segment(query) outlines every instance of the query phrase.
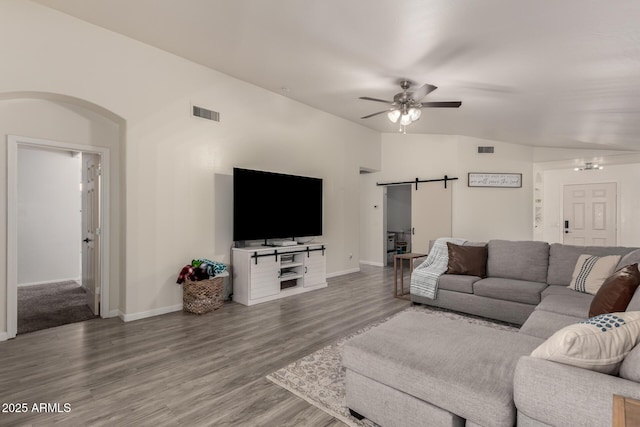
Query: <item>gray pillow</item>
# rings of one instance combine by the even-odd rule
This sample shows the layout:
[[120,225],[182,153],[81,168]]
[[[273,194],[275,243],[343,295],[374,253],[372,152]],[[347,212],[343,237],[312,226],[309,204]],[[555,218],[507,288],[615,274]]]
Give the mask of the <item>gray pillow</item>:
[[627,355],[621,365],[619,375],[622,378],[636,382],[640,382],[640,344],[634,347]]
[[618,264],[616,268],[616,271],[628,265],[631,265],[635,263],[639,263],[640,266],[640,249],[636,249],[628,253],[622,257]]

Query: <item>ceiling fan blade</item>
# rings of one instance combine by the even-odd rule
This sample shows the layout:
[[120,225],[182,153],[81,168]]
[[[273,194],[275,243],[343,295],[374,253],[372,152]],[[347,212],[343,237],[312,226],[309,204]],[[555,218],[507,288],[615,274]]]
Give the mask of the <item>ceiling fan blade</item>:
[[359,97],[359,99],[372,101],[385,103],[386,104],[394,104],[392,103],[394,102],[385,100],[369,97]]
[[437,89],[437,87],[429,84],[424,84],[423,86],[419,88],[414,92],[413,93],[411,97],[415,102],[418,102],[428,94]]
[[381,114],[386,113],[392,110],[385,110],[383,111],[382,111],[371,114],[361,117],[361,119],[365,119]]
[[463,102],[459,101],[450,101],[446,102],[425,102],[421,103],[421,108],[457,108],[461,106]]

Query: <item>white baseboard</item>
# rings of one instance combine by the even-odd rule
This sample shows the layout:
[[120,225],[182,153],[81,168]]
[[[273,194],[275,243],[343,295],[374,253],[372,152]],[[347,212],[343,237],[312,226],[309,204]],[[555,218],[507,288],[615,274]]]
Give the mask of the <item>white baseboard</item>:
[[384,264],[380,262],[369,261],[359,260],[360,264],[368,265],[373,266],[380,267],[384,267]]
[[133,321],[141,319],[160,315],[182,310],[183,308],[182,303],[177,305],[171,306],[154,309],[148,311],[129,314],[127,314],[120,312],[119,317],[125,322]]
[[116,310],[110,310],[107,315],[108,317],[109,318],[118,317],[122,315],[122,312],[118,309],[114,309]]
[[64,278],[62,279],[53,279],[42,281],[35,282],[21,283],[17,284],[18,287],[32,286],[46,284],[62,282],[67,281],[75,281],[79,283],[81,282],[81,278]]
[[360,271],[360,268],[354,268],[352,269],[335,272],[329,273],[325,276],[328,278],[331,278],[348,274],[355,273]]
[[7,332],[0,332],[0,341],[4,341],[8,340],[8,336],[9,337]]

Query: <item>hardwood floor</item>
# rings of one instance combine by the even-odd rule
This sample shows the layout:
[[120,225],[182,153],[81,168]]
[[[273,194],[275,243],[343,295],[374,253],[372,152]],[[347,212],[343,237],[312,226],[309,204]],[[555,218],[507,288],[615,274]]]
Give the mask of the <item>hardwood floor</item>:
[[[200,316],[178,312],[128,323],[115,319],[98,319],[27,334],[0,344],[0,404],[28,403],[28,413],[0,413],[0,425],[75,425],[142,426],[146,425],[285,426],[338,426],[344,424],[266,379],[266,375],[368,324],[402,310],[410,305],[408,301],[393,298],[393,269],[363,266],[361,272],[330,279],[328,288],[250,307],[230,302],[217,311]],[[30,412],[34,403],[59,403],[61,413],[44,413]],[[63,413],[65,403],[70,403],[70,412]]]

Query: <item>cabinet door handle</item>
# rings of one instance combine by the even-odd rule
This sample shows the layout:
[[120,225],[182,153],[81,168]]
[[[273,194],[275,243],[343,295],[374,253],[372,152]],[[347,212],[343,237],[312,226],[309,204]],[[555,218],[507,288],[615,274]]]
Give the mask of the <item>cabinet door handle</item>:
[[412,227],[412,231],[411,234],[414,235],[415,235],[415,227]]
[[305,266],[304,269],[304,273],[306,274],[308,270],[307,266]]

